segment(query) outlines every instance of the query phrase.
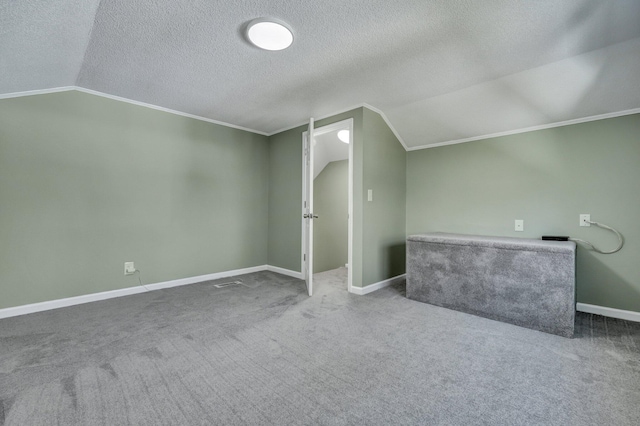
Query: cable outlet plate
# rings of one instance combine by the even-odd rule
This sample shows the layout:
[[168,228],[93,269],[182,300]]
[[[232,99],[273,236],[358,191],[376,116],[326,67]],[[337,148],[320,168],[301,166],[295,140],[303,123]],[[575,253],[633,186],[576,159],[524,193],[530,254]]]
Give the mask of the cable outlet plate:
[[524,230],[524,221],[522,220],[515,220],[514,230],[518,232],[523,232]]
[[124,265],[124,275],[130,275],[134,274],[136,270],[135,269],[134,262],[125,262]]
[[590,219],[590,214],[580,214],[579,216],[580,226],[583,227],[589,227],[591,224],[588,222],[592,219]]

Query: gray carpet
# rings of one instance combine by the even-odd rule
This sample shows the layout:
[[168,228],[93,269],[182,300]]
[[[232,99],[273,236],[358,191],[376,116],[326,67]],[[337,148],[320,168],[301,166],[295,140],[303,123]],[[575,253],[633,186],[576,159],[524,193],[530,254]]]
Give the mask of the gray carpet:
[[0,320],[0,424],[30,426],[64,424],[101,425],[360,424],[533,425],[640,425],[640,324],[583,314],[577,315],[576,338],[568,339],[405,299],[403,285],[386,288],[365,296],[349,295],[344,288],[345,269],[318,274],[316,295],[309,299],[302,282],[267,271],[239,277],[248,285],[215,289],[213,281],[19,317]]

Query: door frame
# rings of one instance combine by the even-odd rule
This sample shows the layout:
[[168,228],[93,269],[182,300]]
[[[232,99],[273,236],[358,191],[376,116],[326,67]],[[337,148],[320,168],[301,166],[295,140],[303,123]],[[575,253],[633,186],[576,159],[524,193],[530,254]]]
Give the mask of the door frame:
[[[347,288],[348,292],[352,293],[353,285],[353,171],[354,119],[350,118],[313,129],[314,137],[334,131],[344,129],[349,130],[350,138],[348,152],[348,260],[348,271]],[[302,137],[302,191],[301,212],[304,212],[305,206],[304,202],[307,196],[306,186],[305,184],[308,172],[305,159],[305,148],[308,135],[308,131],[304,131]],[[307,263],[305,260],[306,239],[307,241],[305,220],[301,215],[301,219],[302,239],[301,244],[301,268],[302,276],[306,276]]]

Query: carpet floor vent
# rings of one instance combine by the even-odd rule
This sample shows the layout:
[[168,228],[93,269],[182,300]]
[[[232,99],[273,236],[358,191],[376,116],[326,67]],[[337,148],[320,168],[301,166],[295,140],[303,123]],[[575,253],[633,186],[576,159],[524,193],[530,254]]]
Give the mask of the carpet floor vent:
[[215,283],[214,287],[219,288],[223,288],[235,285],[242,285],[242,282],[240,281],[231,281],[233,282],[228,282],[216,284]]

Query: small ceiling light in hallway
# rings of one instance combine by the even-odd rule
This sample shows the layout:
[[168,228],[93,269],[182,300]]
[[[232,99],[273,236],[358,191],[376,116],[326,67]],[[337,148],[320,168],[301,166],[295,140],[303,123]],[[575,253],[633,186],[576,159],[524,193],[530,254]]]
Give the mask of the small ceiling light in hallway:
[[246,34],[249,41],[256,46],[265,50],[275,51],[285,49],[291,45],[293,41],[293,35],[291,30],[283,23],[267,18],[257,18],[248,23]]
[[349,143],[349,130],[341,130],[339,131],[338,131],[337,135],[340,140],[345,143]]

